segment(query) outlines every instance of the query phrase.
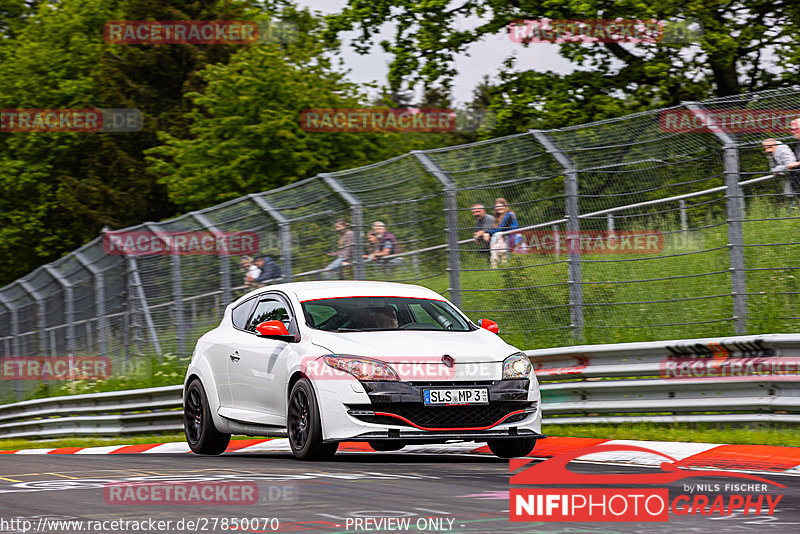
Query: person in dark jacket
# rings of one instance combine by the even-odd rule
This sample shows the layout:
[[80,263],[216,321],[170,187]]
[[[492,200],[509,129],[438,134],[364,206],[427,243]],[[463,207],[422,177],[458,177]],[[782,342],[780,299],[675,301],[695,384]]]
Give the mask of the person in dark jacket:
[[271,255],[264,255],[264,256],[257,258],[254,263],[261,269],[260,275],[256,278],[255,282],[259,284],[263,284],[280,280],[282,277],[282,270],[280,265],[274,261]]

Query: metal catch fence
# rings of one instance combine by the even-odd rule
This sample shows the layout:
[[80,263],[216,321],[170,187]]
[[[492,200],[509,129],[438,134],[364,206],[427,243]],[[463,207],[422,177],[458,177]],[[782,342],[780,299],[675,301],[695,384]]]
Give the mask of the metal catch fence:
[[[752,112],[784,110],[786,120],[800,115],[800,87],[723,98],[557,130],[535,131],[471,144],[412,153],[361,168],[316,176],[275,190],[250,195],[165,221],[140,225],[124,231],[177,235],[192,232],[252,232],[258,237],[259,253],[269,253],[282,266],[281,281],[338,278],[404,281],[425,285],[446,295],[474,318],[489,317],[500,323],[503,337],[517,346],[538,347],[775,332],[799,332],[800,223],[792,181],[787,174],[771,174],[760,142],[768,136],[794,143],[783,120],[765,128],[715,126],[715,118],[742,109]],[[0,289],[0,354],[4,360],[22,356],[100,355],[109,359],[113,377],[134,378],[142,360],[171,354],[187,358],[195,339],[218,321],[221,308],[245,291],[239,255],[142,255],[111,253],[102,237]],[[380,220],[401,246],[389,260],[371,261],[362,257],[373,250],[367,232]],[[348,266],[326,272],[339,238],[333,223],[345,218],[354,232],[354,253]],[[0,381],[0,402],[32,397],[51,385],[42,379]],[[514,212],[518,228],[488,226],[492,239],[474,238],[478,203],[502,220],[507,211]]]

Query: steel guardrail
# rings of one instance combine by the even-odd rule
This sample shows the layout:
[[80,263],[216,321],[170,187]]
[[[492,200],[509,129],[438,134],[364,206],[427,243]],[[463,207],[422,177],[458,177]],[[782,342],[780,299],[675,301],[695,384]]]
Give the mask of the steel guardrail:
[[[800,424],[800,334],[766,334],[759,335],[549,348],[525,351],[533,363],[540,381],[543,414],[547,424],[616,424],[642,422],[663,423],[761,423]],[[182,430],[182,385],[38,399],[0,405],[0,438],[26,438],[80,435],[122,435]]]

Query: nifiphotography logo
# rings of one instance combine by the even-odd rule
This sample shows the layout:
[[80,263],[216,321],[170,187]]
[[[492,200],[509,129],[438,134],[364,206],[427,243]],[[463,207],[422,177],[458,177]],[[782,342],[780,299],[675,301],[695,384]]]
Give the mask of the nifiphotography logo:
[[[668,522],[671,514],[677,516],[731,516],[735,514],[772,516],[783,495],[768,494],[768,486],[787,487],[755,475],[717,470],[706,470],[683,468],[678,461],[663,453],[642,447],[627,445],[605,445],[601,444],[570,451],[526,468],[510,478],[511,485],[547,486],[534,488],[512,488],[510,492],[510,521],[541,521]],[[670,460],[661,463],[659,472],[636,474],[586,474],[573,472],[566,467],[570,461],[591,454],[620,451],[645,452]],[[683,483],[680,494],[670,499],[669,488],[662,485],[693,477],[711,478],[720,477],[736,480],[722,483]],[[532,459],[512,459],[509,467],[513,473]],[[587,489],[587,485],[615,486]]]

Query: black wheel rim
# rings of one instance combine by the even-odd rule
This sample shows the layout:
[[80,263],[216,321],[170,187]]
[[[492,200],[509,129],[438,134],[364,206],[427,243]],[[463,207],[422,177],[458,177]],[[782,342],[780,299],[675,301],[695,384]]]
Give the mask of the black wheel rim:
[[292,443],[298,449],[303,448],[306,443],[308,438],[310,420],[308,396],[304,390],[298,389],[292,397],[290,403],[288,427],[289,427],[289,436]]
[[188,393],[184,409],[184,422],[188,439],[191,444],[195,444],[199,442],[202,431],[203,423],[203,406],[200,391],[196,388],[191,388]]

